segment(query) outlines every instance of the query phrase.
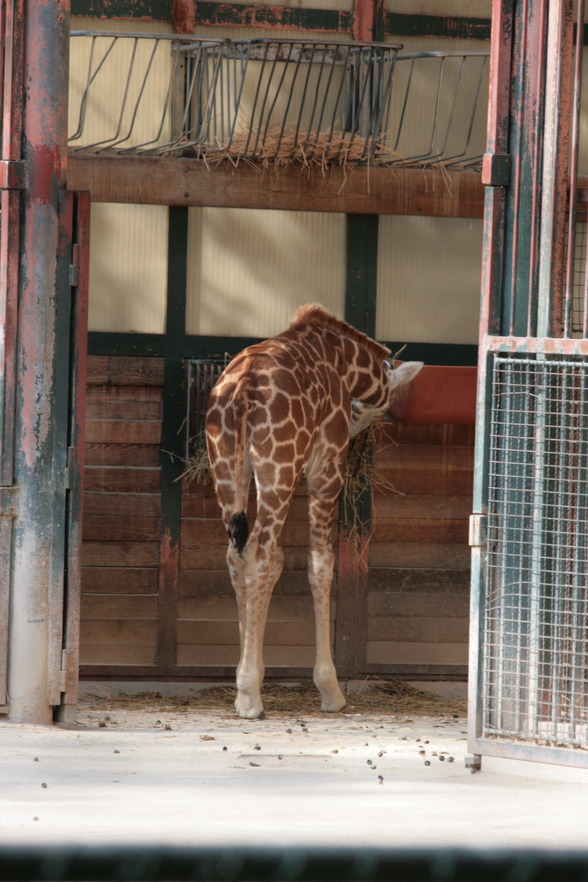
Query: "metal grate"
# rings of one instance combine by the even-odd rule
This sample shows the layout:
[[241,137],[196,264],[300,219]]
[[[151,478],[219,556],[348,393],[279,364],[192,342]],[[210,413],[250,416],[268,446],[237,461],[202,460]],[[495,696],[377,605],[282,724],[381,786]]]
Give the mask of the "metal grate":
[[228,362],[228,357],[223,359],[189,359],[187,367],[187,385],[186,438],[185,459],[187,463],[202,450],[205,449],[205,422],[208,398],[211,391]]
[[503,736],[563,747],[588,747],[588,520],[588,361],[571,359],[496,355],[493,364],[488,490],[487,591],[484,607],[483,729],[486,736]]

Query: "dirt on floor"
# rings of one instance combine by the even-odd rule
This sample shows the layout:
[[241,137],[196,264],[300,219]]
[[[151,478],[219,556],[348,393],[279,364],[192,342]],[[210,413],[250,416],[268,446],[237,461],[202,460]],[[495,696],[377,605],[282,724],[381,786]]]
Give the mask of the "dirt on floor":
[[[114,688],[113,694],[94,694],[90,691],[84,692],[77,716],[78,722],[83,722],[84,714],[111,710],[137,719],[142,714],[156,714],[163,712],[184,715],[195,712],[234,716],[235,686],[224,685],[188,690],[189,694],[175,695],[156,690],[118,693]],[[397,681],[370,682],[365,687],[347,692],[347,706],[336,716],[341,719],[365,715],[397,716],[410,714],[419,716],[446,715],[455,718],[465,718],[466,700],[447,697]],[[306,682],[294,685],[268,684],[261,689],[266,717],[330,717],[320,711],[320,699],[314,684]]]

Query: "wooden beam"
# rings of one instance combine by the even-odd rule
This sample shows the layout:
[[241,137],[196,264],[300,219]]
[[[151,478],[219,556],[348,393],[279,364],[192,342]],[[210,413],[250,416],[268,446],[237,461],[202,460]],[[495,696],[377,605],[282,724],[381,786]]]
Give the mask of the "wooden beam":
[[484,194],[480,173],[463,171],[450,173],[443,169],[333,167],[325,171],[294,166],[278,169],[261,169],[244,162],[234,166],[228,161],[209,169],[202,160],[188,158],[97,156],[72,154],[69,159],[69,187],[78,190],[90,190],[92,201],[183,206],[233,207],[266,209],[305,210],[359,214],[421,215],[426,216],[482,218]]

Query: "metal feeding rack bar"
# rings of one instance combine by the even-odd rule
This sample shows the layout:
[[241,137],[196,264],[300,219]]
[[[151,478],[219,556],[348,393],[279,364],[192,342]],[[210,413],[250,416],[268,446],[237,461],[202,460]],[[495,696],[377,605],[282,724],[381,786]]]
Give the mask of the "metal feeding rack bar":
[[397,44],[265,39],[231,41],[164,35],[80,31],[71,33],[70,148],[75,152],[196,156],[207,161],[238,160],[315,163],[375,162],[386,165],[428,165],[475,167],[484,152],[488,54],[484,52],[432,52],[401,55]]

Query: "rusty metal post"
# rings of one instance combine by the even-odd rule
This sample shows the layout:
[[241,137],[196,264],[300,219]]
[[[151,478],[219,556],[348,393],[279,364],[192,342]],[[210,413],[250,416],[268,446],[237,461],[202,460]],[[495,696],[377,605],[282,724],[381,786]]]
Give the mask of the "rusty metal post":
[[67,124],[69,0],[27,0],[25,7],[24,46],[24,102],[23,157],[28,175],[22,203],[21,254],[17,340],[15,482],[19,489],[17,515],[14,519],[8,684],[11,719],[17,722],[51,723],[54,707],[60,701],[60,683],[50,651],[54,635],[50,634],[56,599],[63,589],[65,485],[67,457],[67,445],[62,426],[54,424],[52,407],[57,387],[68,382],[67,367],[62,377],[57,370],[60,341],[56,335],[59,293],[63,284],[58,263],[60,192],[65,189],[67,154]]

